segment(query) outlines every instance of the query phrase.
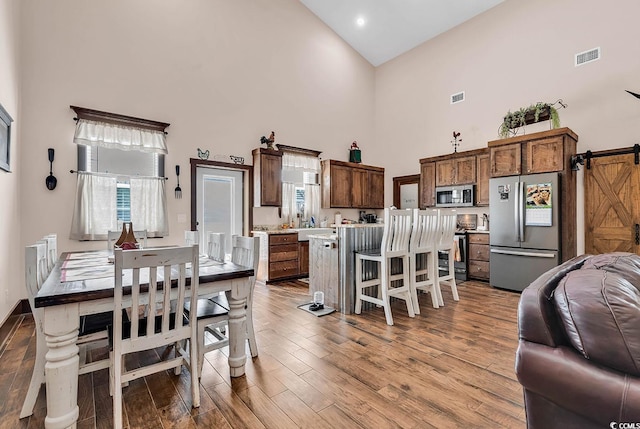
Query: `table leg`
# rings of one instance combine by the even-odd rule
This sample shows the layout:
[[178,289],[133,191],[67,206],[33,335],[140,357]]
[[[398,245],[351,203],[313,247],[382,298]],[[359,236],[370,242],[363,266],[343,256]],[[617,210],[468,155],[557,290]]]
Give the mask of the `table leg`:
[[247,328],[246,307],[250,284],[248,277],[241,279],[234,279],[231,290],[226,292],[229,305],[229,319],[228,323],[229,335],[229,356],[228,360],[230,368],[230,373],[231,377],[239,377],[245,374],[246,353],[245,351],[247,335]]
[[79,413],[77,402],[79,358],[77,342],[79,325],[78,304],[72,304],[56,306],[44,307],[44,331],[48,349],[46,356],[45,370],[47,401],[47,415],[45,419],[45,427],[48,429],[75,428]]

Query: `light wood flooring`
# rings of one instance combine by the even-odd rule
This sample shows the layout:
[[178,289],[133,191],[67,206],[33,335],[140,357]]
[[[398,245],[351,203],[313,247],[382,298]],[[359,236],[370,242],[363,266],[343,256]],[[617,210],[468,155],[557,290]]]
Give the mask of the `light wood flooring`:
[[[429,295],[421,295],[421,315],[409,319],[403,301],[394,302],[394,326],[386,326],[382,308],[364,311],[362,315],[344,315],[337,313],[318,318],[295,307],[309,301],[308,284],[294,281],[275,285],[256,284],[254,310],[260,356],[247,362],[245,377],[230,379],[224,349],[207,354],[201,382],[201,408],[192,410],[187,370],[180,377],[167,372],[136,380],[124,389],[125,423],[131,428],[429,428],[525,428],[522,391],[513,371],[517,343],[517,305],[520,294],[495,289],[484,283],[470,281],[458,284],[460,302],[453,302],[449,288],[443,288],[445,307],[432,309]],[[41,428],[46,411],[46,400],[43,386],[33,416],[22,420],[18,417],[30,378],[35,354],[34,324],[31,316],[26,316],[0,358],[0,428]],[[106,370],[80,377],[78,390],[80,413],[78,428],[111,428],[112,407],[108,389],[108,375]],[[138,359],[158,359],[158,353],[151,353]]]

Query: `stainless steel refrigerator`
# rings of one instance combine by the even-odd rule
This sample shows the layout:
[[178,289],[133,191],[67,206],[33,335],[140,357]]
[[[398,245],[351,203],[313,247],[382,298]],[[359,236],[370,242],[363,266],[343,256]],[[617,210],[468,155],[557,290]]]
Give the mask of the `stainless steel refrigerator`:
[[490,284],[498,288],[521,291],[543,273],[559,264],[561,259],[560,250],[560,220],[562,209],[562,202],[560,198],[560,182],[558,173],[543,173],[490,179]]

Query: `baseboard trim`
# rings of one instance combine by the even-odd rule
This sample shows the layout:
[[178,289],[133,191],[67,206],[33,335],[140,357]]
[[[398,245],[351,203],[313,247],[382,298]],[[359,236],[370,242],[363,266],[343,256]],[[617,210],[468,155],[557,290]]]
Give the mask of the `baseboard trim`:
[[[24,318],[24,313],[31,313],[31,309],[28,300],[24,299],[17,302],[12,311],[2,324],[0,326],[0,356],[2,356],[6,348],[8,342]],[[25,307],[25,302],[26,304],[26,310]]]

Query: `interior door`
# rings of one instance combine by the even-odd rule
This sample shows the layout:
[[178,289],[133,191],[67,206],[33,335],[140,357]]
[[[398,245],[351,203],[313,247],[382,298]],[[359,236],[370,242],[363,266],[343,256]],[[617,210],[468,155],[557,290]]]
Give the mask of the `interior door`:
[[232,235],[248,235],[251,227],[251,211],[252,167],[211,161],[192,160],[192,230],[197,229],[198,233],[201,252],[206,253],[207,232],[218,232],[225,233],[225,252],[230,253]]
[[640,222],[640,166],[634,164],[634,154],[628,154],[592,158],[590,169],[584,168],[585,210],[585,253],[595,254],[619,251],[624,252],[638,253],[640,247],[637,242],[637,229]]

